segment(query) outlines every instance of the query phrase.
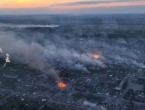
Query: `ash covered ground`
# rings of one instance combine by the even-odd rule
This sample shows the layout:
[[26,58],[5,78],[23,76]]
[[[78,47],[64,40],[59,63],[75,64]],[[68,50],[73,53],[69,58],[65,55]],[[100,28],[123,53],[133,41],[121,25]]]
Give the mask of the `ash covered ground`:
[[[145,15],[141,14],[135,15],[57,15],[13,16],[0,16],[0,48],[3,52],[0,52],[0,106],[1,110],[134,110],[144,110],[145,106],[145,58]],[[6,54],[8,54],[11,62],[6,63],[4,68]]]

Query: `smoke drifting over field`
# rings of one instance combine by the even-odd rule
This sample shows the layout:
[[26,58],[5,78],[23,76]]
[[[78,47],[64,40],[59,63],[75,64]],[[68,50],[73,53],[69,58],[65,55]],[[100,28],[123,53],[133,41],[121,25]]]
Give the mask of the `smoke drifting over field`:
[[[3,52],[8,52],[13,60],[14,60],[27,64],[33,68],[39,69],[43,72],[48,74],[56,78],[56,80],[60,81],[61,80],[58,76],[59,72],[55,69],[55,65],[56,66],[62,67],[74,70],[79,70],[84,72],[88,72],[90,71],[86,68],[89,66],[95,66],[103,68],[110,64],[115,64],[134,65],[141,68],[145,68],[144,61],[138,60],[143,58],[143,55],[141,51],[144,47],[138,42],[144,42],[145,40],[141,37],[136,37],[131,39],[127,38],[119,38],[111,39],[107,37],[107,33],[101,35],[103,36],[99,37],[94,36],[92,37],[85,38],[73,37],[77,34],[73,32],[78,28],[79,27],[73,27],[73,29],[72,33],[66,34],[71,37],[68,38],[63,36],[63,34],[57,35],[59,34],[45,34],[40,32],[30,34],[26,34],[24,31],[20,38],[19,34],[12,31],[1,31],[0,34],[0,46],[3,50]],[[99,56],[99,58],[94,59],[94,54],[100,55]],[[82,29],[78,30],[77,29],[77,33],[83,33]],[[62,30],[63,26],[62,28],[60,24],[60,30]],[[117,24],[114,25],[117,26]],[[96,30],[91,30],[94,31]]]

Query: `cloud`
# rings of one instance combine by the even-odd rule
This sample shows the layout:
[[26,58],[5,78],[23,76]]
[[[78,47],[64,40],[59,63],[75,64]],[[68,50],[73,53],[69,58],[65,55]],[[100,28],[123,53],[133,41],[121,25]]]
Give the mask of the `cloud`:
[[106,7],[96,7],[84,8],[83,6],[83,8],[67,10],[62,10],[56,11],[58,10],[54,11],[56,10],[52,11],[55,13],[62,14],[71,14],[69,13],[76,14],[127,14],[131,13],[129,14],[133,13],[137,14],[138,13],[145,13],[145,5],[135,5],[137,6],[133,5],[135,6],[122,6]]
[[73,2],[61,3],[50,5],[53,6],[72,6],[79,5],[83,5],[86,4],[84,5],[88,4],[92,4],[105,3],[109,3],[113,1],[79,1],[77,2]]
[[51,9],[47,7],[43,7],[41,8],[11,8],[7,9],[9,8],[4,8],[0,9],[0,14],[46,14],[50,13]]
[[143,13],[145,12],[143,7],[145,6],[145,1],[143,0],[91,0],[93,1],[86,0],[88,1],[83,0],[82,1],[72,2],[60,3],[52,4],[48,6],[44,7],[32,8],[8,8],[0,8],[0,14],[33,14],[71,14],[83,14],[88,13],[93,14],[104,13],[102,14],[109,13]]
[[50,5],[52,6],[70,6],[83,5],[91,5],[98,4],[109,3],[113,3],[116,2],[114,3],[119,2],[131,2],[140,1],[144,1],[142,0],[101,0],[99,1],[93,0],[91,1],[82,1],[72,2],[60,3]]

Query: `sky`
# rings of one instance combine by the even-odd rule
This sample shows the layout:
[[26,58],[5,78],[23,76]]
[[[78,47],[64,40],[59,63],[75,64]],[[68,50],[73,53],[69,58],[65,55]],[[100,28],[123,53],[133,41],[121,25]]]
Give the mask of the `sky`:
[[145,13],[145,0],[0,0],[0,14],[110,14],[131,13]]

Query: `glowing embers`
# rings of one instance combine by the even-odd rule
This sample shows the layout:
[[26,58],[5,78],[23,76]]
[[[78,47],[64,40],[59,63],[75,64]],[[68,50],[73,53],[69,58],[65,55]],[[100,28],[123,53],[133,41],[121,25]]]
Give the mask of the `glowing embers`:
[[67,85],[63,82],[58,82],[58,86],[61,90],[62,89],[66,88]]
[[100,56],[98,54],[94,54],[93,58],[94,57],[96,59],[98,59]]

